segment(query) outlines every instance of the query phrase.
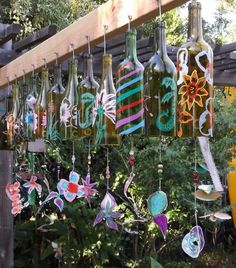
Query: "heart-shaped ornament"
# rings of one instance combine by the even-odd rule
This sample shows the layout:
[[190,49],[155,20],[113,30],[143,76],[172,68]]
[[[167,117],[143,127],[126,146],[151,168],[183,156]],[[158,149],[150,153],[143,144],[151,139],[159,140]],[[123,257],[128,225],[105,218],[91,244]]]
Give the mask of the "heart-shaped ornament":
[[158,191],[154,193],[148,198],[148,207],[149,211],[152,216],[156,216],[160,214],[165,211],[168,205],[167,195],[162,191]]

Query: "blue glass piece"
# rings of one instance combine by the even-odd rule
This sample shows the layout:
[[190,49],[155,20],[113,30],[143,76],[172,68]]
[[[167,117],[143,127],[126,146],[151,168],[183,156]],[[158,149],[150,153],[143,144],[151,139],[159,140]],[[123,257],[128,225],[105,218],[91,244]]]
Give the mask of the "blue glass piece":
[[168,202],[166,194],[162,191],[158,191],[154,193],[148,198],[148,208],[151,215],[154,216],[158,215],[165,211],[168,205]]

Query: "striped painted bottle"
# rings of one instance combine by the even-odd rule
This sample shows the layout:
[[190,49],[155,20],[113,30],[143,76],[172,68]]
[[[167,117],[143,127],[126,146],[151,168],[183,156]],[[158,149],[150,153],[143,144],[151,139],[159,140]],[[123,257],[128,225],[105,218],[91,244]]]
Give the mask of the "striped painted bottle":
[[143,92],[144,88],[143,81],[143,73],[144,69],[143,65],[139,62],[137,56],[136,43],[136,39],[137,31],[132,29],[126,32],[126,57],[119,65],[115,73],[116,77],[116,118],[116,127],[118,134],[122,135],[135,134],[142,134],[144,129],[144,109],[143,105],[144,99]]

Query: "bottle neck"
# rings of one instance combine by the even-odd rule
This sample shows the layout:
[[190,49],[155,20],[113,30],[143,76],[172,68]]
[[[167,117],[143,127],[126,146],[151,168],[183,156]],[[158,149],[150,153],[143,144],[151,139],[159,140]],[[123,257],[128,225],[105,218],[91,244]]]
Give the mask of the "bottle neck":
[[18,84],[14,84],[13,87],[12,91],[13,99],[14,103],[19,102],[19,97],[20,99],[19,92],[19,88]]
[[105,54],[104,56],[103,54],[102,64],[103,68],[102,69],[102,77],[103,81],[106,77],[112,77],[112,55],[110,54]]
[[77,67],[78,61],[74,59],[69,63],[69,76],[68,80],[71,81],[69,80],[76,78],[77,80]]
[[42,91],[47,92],[49,89],[49,83],[48,70],[46,67],[44,70],[43,68],[41,79],[41,87]]
[[202,25],[201,8],[201,4],[198,2],[194,1],[189,4],[189,19],[188,36],[188,40],[192,40],[195,41],[199,40],[203,40],[202,29]]
[[126,58],[130,57],[128,58],[133,59],[137,59],[137,54],[136,39],[137,33],[136,35],[136,30],[131,30],[126,32]]
[[54,85],[61,85],[62,83],[61,67],[61,66],[62,65],[55,65],[54,76]]
[[162,22],[157,23],[155,28],[154,31],[154,44],[156,53],[162,57],[163,56],[167,56],[166,38],[165,26],[165,22],[161,21]]
[[30,85],[29,94],[36,96],[38,95],[37,88],[37,80],[36,76],[31,76],[30,79]]
[[86,60],[86,63],[85,76],[87,79],[91,79],[92,81],[93,77],[93,62],[92,55],[89,55]]

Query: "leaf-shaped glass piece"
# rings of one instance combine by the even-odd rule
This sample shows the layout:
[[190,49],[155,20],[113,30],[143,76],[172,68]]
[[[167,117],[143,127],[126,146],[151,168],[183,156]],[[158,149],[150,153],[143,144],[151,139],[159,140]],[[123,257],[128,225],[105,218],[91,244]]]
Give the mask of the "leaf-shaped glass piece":
[[111,210],[117,205],[115,200],[113,196],[108,192],[107,192],[104,198],[101,203],[101,209],[106,210]]
[[58,195],[58,197],[54,199],[54,203],[59,209],[61,213],[64,207],[64,202]]
[[90,180],[90,174],[88,173],[84,181],[82,178],[83,187],[82,185],[81,189],[82,187],[82,192],[80,193],[82,193],[81,197],[84,197],[86,199],[90,206],[91,197],[98,192],[97,191],[97,190],[92,188],[96,186],[96,183],[91,183]]
[[154,216],[161,214],[164,210],[165,211],[168,205],[168,202],[166,194],[162,191],[158,191],[154,193],[148,198],[148,207],[149,211],[153,217]]
[[153,218],[153,220],[158,226],[163,236],[164,240],[166,239],[166,235],[168,222],[167,218],[165,214],[160,214],[162,215],[158,215]]

